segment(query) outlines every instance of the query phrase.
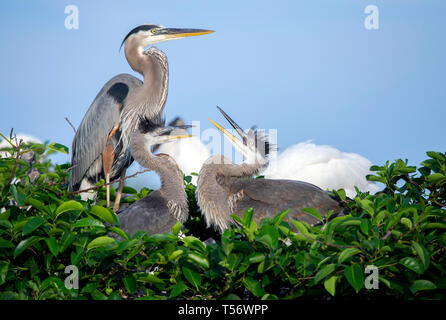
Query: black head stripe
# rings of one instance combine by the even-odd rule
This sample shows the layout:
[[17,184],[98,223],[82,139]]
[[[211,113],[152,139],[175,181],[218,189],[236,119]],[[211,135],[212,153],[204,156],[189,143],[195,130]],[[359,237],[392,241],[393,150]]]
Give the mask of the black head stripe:
[[133,34],[135,34],[141,31],[146,31],[150,30],[154,28],[158,28],[161,26],[156,25],[152,25],[149,24],[145,25],[141,25],[137,27],[136,27],[129,32],[125,37],[121,44],[121,48],[122,47],[126,40]]
[[255,143],[256,149],[258,150],[266,156],[270,155],[272,151],[276,151],[277,150],[277,146],[276,146],[269,141],[269,137],[265,134],[256,130],[254,133]]
[[150,119],[144,116],[140,116],[140,120],[138,128],[140,132],[144,134],[146,133],[155,131],[157,128],[164,127],[165,124],[163,119],[161,117],[157,117]]

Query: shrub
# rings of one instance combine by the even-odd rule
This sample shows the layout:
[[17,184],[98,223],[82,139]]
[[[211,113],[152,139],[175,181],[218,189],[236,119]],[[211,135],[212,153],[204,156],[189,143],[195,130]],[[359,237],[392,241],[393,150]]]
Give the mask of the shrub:
[[[47,156],[56,151],[68,153],[68,149],[61,144],[24,144],[10,149],[11,156],[0,159],[0,299],[293,299],[303,297],[323,300],[345,298],[375,299],[388,296],[403,299],[444,299],[445,280],[446,222],[446,156],[438,152],[427,152],[428,158],[418,169],[401,160],[370,168],[376,173],[367,179],[385,184],[385,190],[375,195],[359,192],[353,200],[347,199],[343,190],[333,190],[333,195],[344,201],[349,211],[348,215],[321,222],[319,226],[311,227],[304,222],[290,221],[298,232],[293,232],[289,224],[283,220],[288,211],[280,213],[273,219],[263,219],[259,226],[252,218],[254,212],[248,210],[242,219],[235,216],[236,226],[220,235],[206,227],[194,197],[195,188],[190,183],[190,177],[185,177],[186,190],[189,198],[190,216],[183,229],[184,238],[178,237],[181,227],[180,223],[174,226],[171,234],[149,236],[142,231],[130,237],[120,229],[117,217],[105,204],[105,187],[100,188],[97,202],[79,200],[79,196],[68,191],[70,164],[53,164]],[[68,289],[64,282],[68,276],[64,269],[72,264],[79,272],[79,288]],[[126,186],[123,203],[131,203],[147,195],[151,191],[144,187],[140,192]],[[375,266],[379,272],[378,289],[365,289],[369,275],[365,272],[367,266]],[[16,155],[29,150],[36,152],[37,162],[31,165]],[[111,237],[111,232],[120,236],[125,240],[118,241]],[[309,210],[317,217],[319,212]]]

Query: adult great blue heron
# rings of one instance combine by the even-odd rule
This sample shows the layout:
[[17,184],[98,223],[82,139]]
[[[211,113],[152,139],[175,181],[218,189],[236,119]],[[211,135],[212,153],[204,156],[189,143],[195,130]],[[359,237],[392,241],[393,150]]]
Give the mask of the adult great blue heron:
[[161,188],[148,194],[145,198],[138,200],[127,208],[118,212],[118,216],[122,229],[128,233],[133,234],[140,229],[148,232],[148,234],[165,233],[169,232],[174,224],[178,221],[184,222],[188,216],[188,205],[183,176],[174,159],[168,155],[160,153],[156,155],[150,152],[151,146],[168,142],[187,137],[193,137],[190,135],[167,135],[173,130],[177,128],[184,129],[189,126],[165,127],[163,123],[154,122],[147,118],[143,118],[139,124],[139,129],[132,136],[130,142],[130,148],[133,158],[141,165],[156,172],[160,176],[161,184]]
[[318,220],[302,210],[306,208],[315,208],[324,216],[333,209],[333,216],[339,215],[344,209],[340,203],[330,197],[327,193],[316,186],[305,182],[291,180],[255,179],[251,176],[267,166],[268,162],[266,158],[271,148],[266,139],[261,133],[251,129],[247,134],[225,113],[220,109],[222,113],[242,138],[241,141],[217,124],[211,120],[224,134],[234,146],[238,150],[244,155],[245,160],[241,165],[234,164],[227,158],[221,155],[214,155],[207,160],[200,171],[196,193],[197,200],[208,226],[213,226],[222,232],[232,224],[231,214],[242,216],[246,209],[253,208],[254,212],[253,218],[258,222],[265,217],[273,218],[276,214],[287,209],[291,210],[287,218],[304,221],[312,225],[316,224]]
[[[72,178],[71,185],[73,190],[89,188],[101,178],[105,178],[106,183],[121,176],[121,180],[114,207],[115,212],[119,205],[125,171],[133,161],[129,149],[129,140],[132,133],[137,127],[140,115],[152,119],[160,119],[166,100],[168,88],[168,65],[166,55],[157,48],[152,47],[144,51],[145,47],[160,42],[211,33],[211,30],[166,28],[159,25],[146,24],[136,27],[127,34],[121,45],[125,45],[124,49],[126,58],[131,68],[143,76],[144,82],[129,74],[119,74],[108,81],[100,91],[89,108],[76,132],[72,146]],[[110,206],[109,193],[109,185],[107,185],[107,206]]]

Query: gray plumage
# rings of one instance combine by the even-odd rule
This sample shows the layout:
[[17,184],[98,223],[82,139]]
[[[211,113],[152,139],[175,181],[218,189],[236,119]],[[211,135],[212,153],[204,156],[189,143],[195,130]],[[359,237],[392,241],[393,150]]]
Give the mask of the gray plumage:
[[[196,193],[197,200],[208,226],[213,226],[222,232],[235,222],[230,215],[234,214],[241,217],[247,209],[253,208],[254,212],[253,218],[258,224],[262,218],[272,218],[277,214],[287,209],[291,210],[285,221],[292,219],[304,221],[311,225],[315,224],[320,221],[301,210],[307,208],[315,208],[324,216],[333,209],[333,216],[339,215],[344,209],[342,205],[318,187],[306,182],[291,180],[255,179],[251,177],[266,167],[268,162],[266,158],[271,146],[259,148],[265,143],[265,138],[253,130],[248,134],[244,134],[240,127],[221,110],[227,119],[242,136],[243,142],[237,143],[230,139],[232,143],[250,158],[240,165],[233,164],[227,157],[219,155],[214,156],[208,159],[200,171]],[[229,137],[229,132],[223,132]]]
[[[72,181],[72,189],[77,191],[83,179],[87,179],[90,184],[94,184],[101,178],[105,178],[101,156],[104,151],[107,142],[107,138],[114,128],[117,127],[117,131],[111,138],[114,153],[114,157],[109,180],[117,179],[122,173],[133,161],[128,147],[130,137],[137,127],[140,115],[151,119],[160,118],[165,104],[168,91],[168,67],[167,58],[163,52],[153,46],[144,52],[143,48],[148,35],[138,32],[133,32],[125,37],[125,55],[129,64],[133,70],[141,74],[144,78],[144,82],[129,74],[121,74],[114,77],[105,84],[96,97],[84,117],[74,137],[72,149],[72,164],[73,168]],[[159,26],[151,25],[152,29]]]
[[[144,50],[144,48],[156,43],[196,35],[211,33],[211,30],[165,28],[159,25],[147,24],[135,28],[128,33],[123,41],[126,59],[133,70],[144,77],[144,82],[129,74],[121,74],[113,78],[105,84],[96,97],[85,115],[75,135],[72,146],[72,165],[73,169],[71,185],[73,190],[78,190],[81,185],[89,186],[95,183],[101,178],[112,180],[122,175],[133,160],[129,150],[129,141],[132,133],[136,130],[140,116],[156,121],[160,119],[166,100],[168,89],[168,66],[166,54],[154,47]],[[112,161],[111,172],[105,172],[105,163],[103,159]]]
[[[132,75],[126,74],[121,74],[114,77],[106,83],[96,97],[88,110],[75,134],[72,147],[72,189],[77,191],[83,178],[87,178],[91,184],[96,183],[99,179],[104,178],[101,155],[105,148],[107,137],[114,127],[121,119],[121,113],[120,106],[128,95],[134,93],[136,89],[142,86],[143,82]],[[122,133],[122,129],[118,129],[117,133],[111,138],[116,155],[110,176],[112,180],[120,176],[122,170],[130,165],[133,161],[129,151],[127,151],[128,139],[120,139]],[[128,128],[123,135],[129,135]],[[119,89],[121,96],[116,93]],[[132,106],[124,106],[124,108],[129,108]]]
[[[121,225],[121,229],[132,235],[139,230],[145,230],[148,234],[165,233],[170,232],[173,225],[178,221],[184,222],[188,216],[188,205],[182,173],[173,159],[169,156],[165,154],[160,154],[156,155],[150,152],[150,146],[163,142],[163,138],[168,140],[169,136],[159,135],[153,128],[151,132],[145,132],[141,130],[132,135],[131,142],[131,153],[135,160],[143,167],[153,170],[160,176],[161,184],[161,188],[148,194],[145,198],[138,200],[127,208],[118,212],[118,217]],[[145,123],[141,123],[141,129]]]

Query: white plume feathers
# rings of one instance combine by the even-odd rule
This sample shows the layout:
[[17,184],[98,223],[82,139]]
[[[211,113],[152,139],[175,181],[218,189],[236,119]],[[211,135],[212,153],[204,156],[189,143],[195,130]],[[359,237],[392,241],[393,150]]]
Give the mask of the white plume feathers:
[[[199,173],[200,169],[203,164],[210,156],[209,150],[207,148],[200,140],[198,137],[194,137],[190,138],[182,139],[179,140],[163,144],[158,148],[157,153],[164,153],[170,155],[176,162],[180,169],[186,176],[193,172]],[[196,185],[198,176],[192,176],[192,183]]]
[[348,197],[352,198],[356,195],[355,186],[362,192],[368,191],[373,194],[381,189],[377,184],[367,181],[365,176],[371,173],[369,168],[373,165],[368,159],[358,154],[342,152],[333,147],[324,145],[316,145],[308,141],[293,145],[277,156],[276,158],[272,157],[269,165],[263,174],[265,178],[274,179],[290,179],[308,182],[328,190],[344,188]]

